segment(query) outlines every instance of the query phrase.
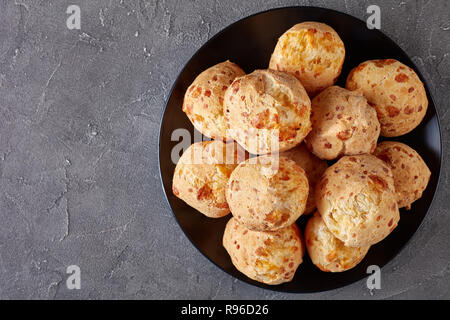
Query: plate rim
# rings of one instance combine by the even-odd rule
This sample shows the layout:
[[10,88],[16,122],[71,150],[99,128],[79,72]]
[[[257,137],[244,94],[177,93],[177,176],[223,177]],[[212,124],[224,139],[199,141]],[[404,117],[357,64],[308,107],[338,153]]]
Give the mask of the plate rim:
[[[310,6],[286,6],[284,7],[276,7],[251,14],[235,21],[220,30],[204,42],[200,47],[196,49],[194,54],[190,56],[176,76],[171,86],[169,93],[164,102],[164,106],[159,123],[158,142],[158,148],[157,152],[158,162],[159,179],[166,202],[178,226],[186,237],[197,251],[217,268],[235,279],[247,285],[256,287],[274,292],[296,295],[314,294],[336,290],[364,280],[364,278],[355,281],[351,281],[345,285],[334,288],[330,288],[309,292],[297,292],[278,289],[281,286],[271,286],[257,282],[249,278],[247,281],[239,278],[235,276],[228,271],[221,267],[198,248],[191,238],[185,231],[177,218],[168,198],[165,188],[161,168],[161,155],[162,127],[168,105],[181,74],[185,71],[191,62],[199,53],[204,48],[212,41],[236,25],[246,20],[256,16],[274,11],[294,9],[317,9],[329,11],[335,14],[344,15],[350,18],[358,20],[364,24],[363,20],[348,13],[324,7]],[[380,29],[371,30],[380,33],[394,46],[410,59],[413,64],[412,66],[423,82],[427,93],[432,102],[434,108],[439,134],[439,145],[440,149],[439,164],[439,174],[437,180],[436,188],[434,192],[429,206],[422,220],[414,233],[397,251],[392,257],[381,269],[385,268],[391,262],[408,246],[417,233],[423,226],[425,220],[434,207],[437,195],[441,187],[442,172],[444,159],[443,154],[444,149],[440,118],[433,94],[427,81],[421,71],[403,48],[402,48],[389,36]]]

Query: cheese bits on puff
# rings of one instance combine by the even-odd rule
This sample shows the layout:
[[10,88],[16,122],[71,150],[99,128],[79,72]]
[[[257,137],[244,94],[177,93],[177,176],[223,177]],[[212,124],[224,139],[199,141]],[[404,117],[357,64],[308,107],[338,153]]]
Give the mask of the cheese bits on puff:
[[320,270],[327,272],[343,272],[352,269],[362,261],[370,248],[370,246],[351,248],[353,247],[346,247],[343,242],[336,238],[328,229],[319,213],[317,211],[308,222],[305,231],[305,241],[307,250],[312,261]]
[[376,149],[374,155],[383,161],[391,168],[394,177],[394,181],[398,204],[400,208],[406,207],[408,210],[411,209],[411,204],[422,197],[423,192],[426,188],[429,182],[431,175],[431,171],[417,152],[405,144],[398,142],[391,142],[387,141],[379,144]]
[[260,155],[285,151],[290,149],[301,143],[311,130],[310,116],[311,108],[311,102],[301,83],[293,76],[287,73],[270,70],[258,70],[250,74],[236,79],[226,92],[224,102],[225,114],[229,135],[249,152],[256,155]]
[[365,62],[353,69],[348,77],[346,87],[350,90],[356,90],[362,93],[367,99],[370,105],[376,109],[381,126],[381,135],[385,137],[397,137],[408,133],[415,129],[422,121],[427,111],[428,105],[427,95],[423,84],[417,74],[410,68],[396,60],[390,59],[385,60],[374,60]]
[[334,165],[327,169],[321,180],[316,186],[316,201],[318,210],[331,233],[349,247],[361,247],[374,245],[384,239],[397,227],[400,217],[395,191],[393,174],[387,164],[372,155],[361,155],[342,158]]
[[299,228],[295,224],[274,232],[259,232],[250,230],[240,223],[233,217],[227,224],[223,238],[223,245],[227,251],[231,258],[232,262],[237,269],[251,279],[270,285],[276,285],[292,281],[295,273],[298,267],[303,261],[304,247]]
[[312,104],[312,115],[311,120],[313,125],[313,129],[311,133],[306,139],[306,143],[311,152],[322,159],[328,160],[332,160],[342,156],[349,155],[369,154],[375,150],[380,132],[380,125],[375,110],[368,105],[367,101],[361,94],[354,92],[335,86],[325,90],[313,99]]
[[270,69],[285,71],[295,75],[301,82],[311,97],[312,97],[336,82],[341,72],[345,57],[345,46],[341,39],[334,29],[325,24],[316,22],[304,22],[294,26],[280,37],[277,44],[270,61]]
[[228,180],[232,172],[237,165],[241,157],[245,157],[245,152],[234,143],[225,144],[223,141],[205,141],[192,145],[184,152],[175,169],[172,188],[174,194],[179,198],[208,217],[215,218],[219,218],[225,216],[231,212],[226,201],[225,191]]
[[219,140],[226,140],[226,125],[223,112],[223,103],[225,91],[231,84],[236,77],[243,76],[245,73],[239,66],[229,61],[227,61],[216,65],[206,70],[199,75],[190,86],[186,92],[183,105],[183,110],[197,130],[207,137]]
[[226,191],[226,198],[232,213],[236,220],[251,230],[260,231],[275,231],[293,224],[303,213],[305,209],[309,190],[308,181],[304,170],[295,164],[295,162],[284,157],[268,156],[262,156],[257,158],[250,159],[240,164],[231,174]]

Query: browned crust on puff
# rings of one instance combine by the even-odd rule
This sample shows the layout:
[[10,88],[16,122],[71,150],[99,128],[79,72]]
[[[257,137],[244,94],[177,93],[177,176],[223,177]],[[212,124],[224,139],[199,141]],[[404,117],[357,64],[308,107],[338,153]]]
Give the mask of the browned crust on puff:
[[249,153],[261,155],[280,151],[281,152],[291,149],[301,143],[311,130],[310,114],[311,110],[311,102],[305,90],[299,81],[293,76],[289,74],[272,70],[256,70],[252,74],[237,78],[225,93],[224,108],[225,117],[231,138],[244,147]]
[[431,176],[431,172],[424,161],[416,151],[403,143],[386,141],[379,144],[373,155],[376,156],[387,164],[393,172],[396,194],[399,207],[401,208],[405,207],[409,209],[414,202],[421,198],[424,191],[427,187]]
[[343,242],[336,238],[328,229],[322,218],[317,211],[310,219],[307,224],[305,231],[305,242],[310,257],[313,263],[321,270],[327,272],[343,272],[351,269],[358,265],[366,255],[370,247],[369,246],[357,248],[346,247]]
[[238,166],[233,172],[229,180],[226,192],[226,197],[234,217],[248,228],[257,231],[275,231],[293,224],[304,212],[309,191],[309,184],[305,171],[294,162],[282,156],[277,161],[277,157],[267,156],[262,156],[255,159],[250,159]]
[[323,90],[335,84],[341,72],[345,57],[345,48],[344,44],[335,30],[326,24],[315,22],[304,22],[294,26],[283,34],[280,38],[272,55],[270,63],[270,69],[283,71],[291,73],[297,77],[302,83],[310,96],[313,97]]
[[334,165],[328,168],[316,186],[316,199],[317,207],[325,223],[332,234],[347,246],[354,247],[371,246],[381,241],[389,235],[397,226],[400,218],[395,191],[393,174],[390,168],[383,161],[372,155],[345,156]]
[[375,110],[369,106],[366,99],[360,94],[356,92],[352,92],[337,86],[333,86],[325,90],[313,99],[312,104],[312,115],[311,120],[313,124],[313,130],[307,138],[306,143],[311,152],[321,159],[332,160],[345,155],[353,155],[368,154],[372,153],[375,149],[380,132],[380,125]]
[[428,101],[426,92],[422,82],[414,70],[398,61],[391,59],[379,60],[366,61],[351,71],[346,84],[347,89],[361,92],[367,99],[370,105],[376,109],[381,126],[381,135],[385,137],[397,137],[408,133],[415,129],[422,121],[426,114],[428,106]]
[[173,178],[172,188],[174,195],[182,200],[205,215],[212,218],[220,218],[230,213],[225,193],[226,186],[229,178],[232,172],[239,162],[238,151],[238,147],[235,143],[226,144],[221,141],[205,141],[191,145],[184,153],[176,166]]
[[223,112],[223,104],[225,91],[231,84],[236,77],[243,76],[245,73],[239,66],[229,61],[218,64],[202,72],[189,87],[186,91],[182,108],[196,129],[209,138],[226,141],[226,124]]
[[233,217],[228,223],[225,230],[223,240],[223,244],[236,268],[250,278],[257,281],[271,285],[276,285],[292,281],[296,271],[303,260],[304,251],[305,251],[300,231],[295,224],[274,232],[255,232],[238,223],[239,222]]

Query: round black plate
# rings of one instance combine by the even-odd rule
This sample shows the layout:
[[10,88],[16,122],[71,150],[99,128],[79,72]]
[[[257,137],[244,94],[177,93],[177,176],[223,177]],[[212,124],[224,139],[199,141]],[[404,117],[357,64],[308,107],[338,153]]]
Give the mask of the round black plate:
[[[196,247],[215,264],[231,275],[248,283],[276,291],[301,293],[325,291],[345,286],[368,276],[366,272],[369,265],[384,266],[399,252],[419,228],[431,205],[439,180],[441,165],[441,137],[438,118],[433,100],[426,86],[430,103],[426,117],[422,124],[410,134],[396,139],[407,144],[419,152],[432,171],[431,180],[422,198],[414,204],[411,212],[402,211],[400,225],[386,240],[372,247],[363,262],[352,270],[338,274],[325,273],[316,268],[307,257],[297,271],[293,281],[279,286],[268,286],[255,282],[239,272],[234,268],[228,255],[222,245],[222,237],[225,226],[230,216],[216,220],[207,218],[178,199],[172,193],[171,188],[175,164],[171,160],[172,148],[180,142],[171,140],[172,132],[179,128],[188,129],[193,134],[193,127],[181,109],[185,91],[199,73],[208,68],[227,59],[238,64],[248,73],[254,70],[267,68],[273,50],[279,37],[292,26],[303,21],[316,21],[323,22],[333,27],[344,41],[347,55],[338,85],[344,86],[346,77],[351,69],[366,60],[389,58],[396,59],[413,68],[421,76],[414,64],[401,48],[379,30],[368,30],[365,22],[346,14],[324,8],[306,7],[292,7],[276,9],[257,14],[239,21],[226,28],[206,43],[190,60],[177,78],[167,102],[160,129],[159,154],[160,170],[163,187],[169,204],[181,228]],[[299,222],[300,228],[304,227],[306,218],[300,218]]]

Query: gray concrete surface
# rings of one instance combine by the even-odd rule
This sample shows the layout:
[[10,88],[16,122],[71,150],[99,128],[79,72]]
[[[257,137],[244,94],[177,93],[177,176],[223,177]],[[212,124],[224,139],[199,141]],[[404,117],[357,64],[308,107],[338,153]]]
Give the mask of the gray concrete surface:
[[[404,251],[383,270],[382,290],[370,293],[363,281],[339,290],[313,295],[288,295],[263,290],[235,280],[207,261],[188,241],[177,225],[164,199],[158,175],[157,155],[158,129],[165,99],[179,71],[195,51],[212,36],[226,26],[248,15],[270,8],[291,5],[312,5],[331,8],[365,19],[367,5],[376,3],[382,8],[382,30],[390,36],[413,58],[431,86],[441,119],[446,159],[449,155],[450,117],[448,102],[450,98],[450,6],[447,0],[413,1],[312,1],[239,0],[227,1],[154,1],[92,1],[0,0],[0,298],[53,299],[147,299],[182,298],[191,299],[249,298],[253,299],[450,298],[450,265],[449,162],[445,162],[440,189],[435,204],[422,227]],[[66,26],[66,8],[70,3],[81,6],[81,30],[69,30]],[[67,290],[66,285],[66,267],[74,264],[81,267],[81,290]]]

